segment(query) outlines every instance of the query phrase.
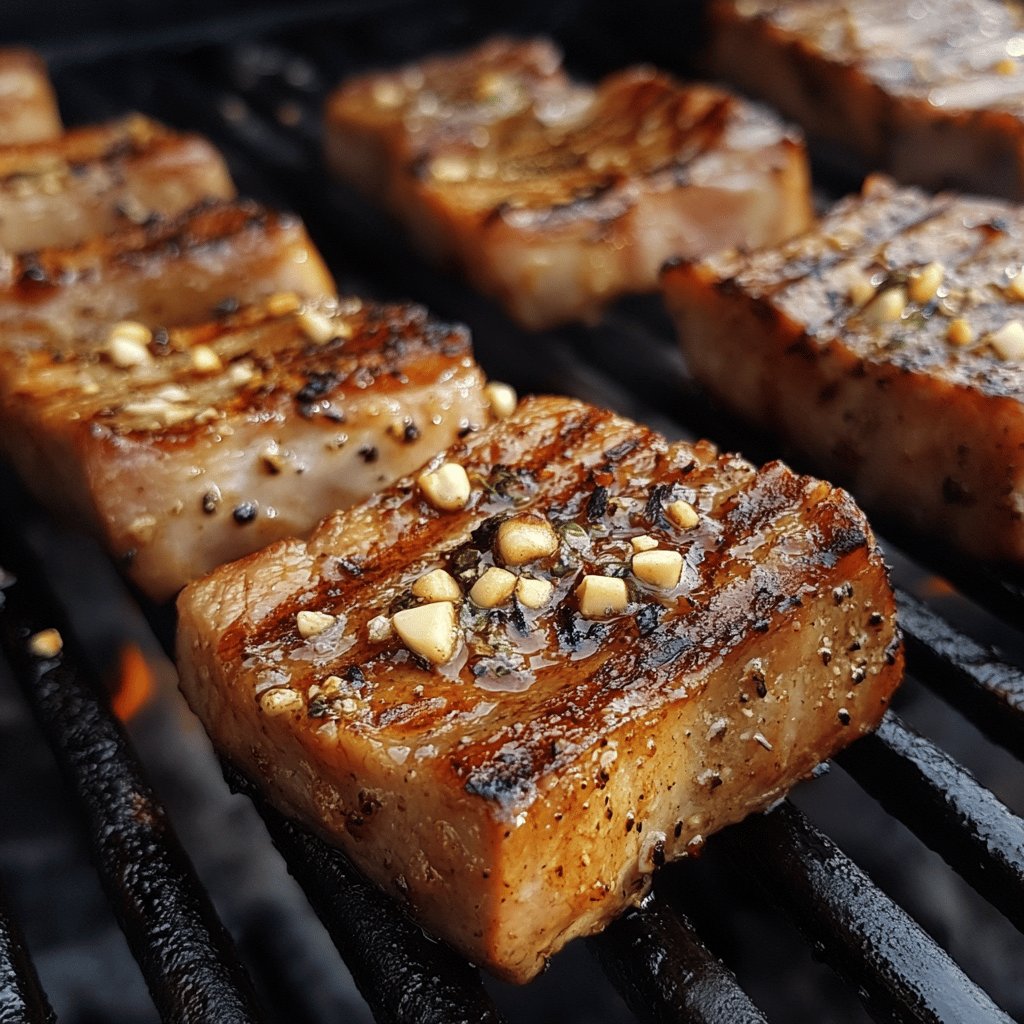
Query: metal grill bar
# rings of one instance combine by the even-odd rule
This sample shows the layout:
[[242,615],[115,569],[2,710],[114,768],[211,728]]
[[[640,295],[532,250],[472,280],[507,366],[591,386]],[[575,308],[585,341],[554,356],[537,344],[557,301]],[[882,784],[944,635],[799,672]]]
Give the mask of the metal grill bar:
[[[0,564],[17,579],[4,588],[0,619],[0,645],[8,659],[83,815],[95,865],[117,918],[142,971],[162,1019],[170,1024],[255,1024],[262,1019],[252,987],[230,941],[149,784],[121,726],[111,714],[97,684],[82,669],[69,632],[53,598],[40,584],[40,567],[17,541],[18,532],[8,520],[0,529]],[[66,642],[63,651],[54,657],[39,658],[30,652],[29,638],[41,630],[58,626]]]
[[882,893],[847,856],[788,802],[770,813],[748,820],[715,836],[714,844],[724,846],[741,871],[755,875],[798,926],[825,961],[856,988],[869,1012],[880,1021],[898,1020],[928,1024],[1012,1024],[1011,1020],[899,906]]
[[1024,671],[1001,660],[995,653],[952,626],[917,599],[900,591],[897,595],[899,619],[905,635],[909,663],[914,675],[960,711],[989,737],[1003,746],[1020,759],[1024,761]]
[[56,1018],[48,1002],[28,953],[19,927],[11,915],[2,891],[0,889],[0,1024],[53,1024]]
[[895,815],[1017,926],[1024,931],[1024,823],[952,758],[901,722],[894,714],[888,713],[877,732],[844,751],[837,760],[886,810]]
[[646,1024],[672,1024],[682,1021],[692,1024],[766,1024],[766,1019],[738,984],[734,976],[706,947],[685,915],[671,910],[653,897],[648,897],[642,909],[629,911],[602,933],[589,939],[588,943],[606,972],[633,1012]]
[[364,880],[341,853],[268,805],[243,775],[225,765],[225,772],[232,786],[252,798],[275,844],[333,939],[379,1024],[502,1024],[502,1020],[483,989],[478,973],[447,947],[430,939],[372,884]]

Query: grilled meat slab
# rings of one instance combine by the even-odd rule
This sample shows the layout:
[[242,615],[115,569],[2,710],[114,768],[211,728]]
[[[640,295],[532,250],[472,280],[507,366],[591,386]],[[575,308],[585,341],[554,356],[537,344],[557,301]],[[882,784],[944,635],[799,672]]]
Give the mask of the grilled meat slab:
[[162,333],[144,346],[145,358],[125,365],[116,346],[86,348],[63,345],[28,352],[0,351],[0,431],[13,462],[43,502],[99,533],[136,583],[155,600],[167,599],[189,580],[282,537],[306,534],[326,513],[361,500],[454,441],[459,432],[488,422],[482,375],[472,358],[468,331],[431,320],[420,306],[375,306],[352,299],[300,303],[298,296],[283,294],[216,322]]
[[222,753],[259,783],[277,806],[317,828],[436,934],[504,978],[525,982],[565,941],[597,930],[644,893],[655,865],[698,848],[707,834],[770,804],[821,761],[877,723],[900,676],[901,660],[892,595],[868,525],[847,494],[774,463],[760,470],[705,443],[671,445],[651,431],[609,413],[565,398],[527,399],[511,417],[437,455],[425,470],[322,522],[307,542],[283,541],[192,584],[180,595],[179,667],[183,689]]
[[873,178],[860,196],[841,201],[816,230],[783,246],[748,256],[732,253],[666,269],[663,286],[693,375],[719,400],[742,415],[779,432],[849,486],[867,506],[885,510],[984,559],[1024,560],[1024,210],[999,202],[929,194]]
[[67,248],[54,248],[8,256],[0,262],[0,347],[32,348],[74,341],[84,345],[90,340],[105,343],[112,323],[123,320],[139,321],[149,326],[193,324],[210,318],[218,308],[230,309],[280,291],[294,291],[307,298],[333,294],[334,283],[300,221],[249,202],[208,202],[171,219],[160,218]]
[[407,225],[419,246],[435,259],[457,265],[479,289],[496,297],[526,327],[539,328],[574,319],[594,319],[606,303],[624,293],[654,290],[660,265],[671,255],[699,255],[726,245],[760,245],[787,238],[809,225],[808,173],[802,141],[772,115],[719,89],[703,85],[685,86],[648,67],[627,69],[592,87],[569,81],[560,68],[560,54],[549,42],[494,39],[467,53],[429,60],[394,72],[367,75],[344,84],[330,98],[327,109],[327,158],[334,172],[390,207]]
[[33,52],[17,49],[0,49],[0,145],[28,143],[55,138],[60,135],[62,128],[55,95],[43,63]]
[[0,148],[0,247],[15,251],[33,250],[46,246],[69,246],[135,223],[145,223],[154,213],[170,216],[184,212],[206,198],[231,199],[235,191],[222,157],[210,143],[198,136],[177,134],[138,114],[103,125],[74,129],[54,140]]
[[842,4],[811,0],[714,0],[710,6],[709,68],[718,76],[771,103],[814,137],[833,143],[871,169],[885,170],[900,179],[932,188],[955,187],[1019,200],[1024,199],[1024,54],[1021,44],[1024,17],[1018,5],[997,0],[857,0]]

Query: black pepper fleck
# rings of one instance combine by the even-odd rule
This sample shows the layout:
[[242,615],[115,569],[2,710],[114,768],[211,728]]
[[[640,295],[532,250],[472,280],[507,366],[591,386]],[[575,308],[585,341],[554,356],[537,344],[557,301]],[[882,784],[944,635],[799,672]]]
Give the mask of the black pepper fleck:
[[255,520],[258,514],[258,506],[256,502],[252,501],[244,501],[235,507],[232,513],[234,519],[238,524],[243,525],[250,523]]

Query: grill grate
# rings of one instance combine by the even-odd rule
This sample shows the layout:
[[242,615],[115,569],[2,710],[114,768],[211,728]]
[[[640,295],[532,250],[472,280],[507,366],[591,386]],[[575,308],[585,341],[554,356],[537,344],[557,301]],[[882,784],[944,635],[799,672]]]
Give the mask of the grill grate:
[[[523,390],[557,390],[605,404],[675,436],[707,435],[761,458],[776,454],[777,447],[731,423],[684,383],[670,327],[654,300],[624,301],[599,327],[528,336],[513,326],[490,303],[412,257],[398,230],[351,195],[327,184],[319,159],[319,112],[324,91],[345,73],[464,43],[490,29],[471,5],[406,3],[388,3],[388,18],[373,17],[375,6],[348,4],[334,17],[300,25],[282,14],[270,39],[235,39],[240,23],[213,22],[203,43],[197,31],[155,34],[153,51],[131,53],[115,34],[85,49],[62,44],[51,52],[57,84],[69,121],[98,120],[133,105],[178,126],[207,133],[224,151],[242,191],[301,213],[344,289],[382,297],[415,297],[441,314],[471,323],[483,366]],[[118,725],[73,657],[73,644],[56,661],[40,663],[25,655],[25,636],[60,619],[51,596],[30,585],[40,570],[25,561],[23,523],[8,523],[0,543],[0,562],[21,580],[3,591],[0,638],[84,813],[101,873],[164,1020],[260,1020],[248,980]],[[914,920],[790,803],[712,839],[706,859],[761,883],[796,922],[816,954],[852,984],[876,1020],[985,1022],[1010,1020]],[[476,972],[423,934],[357,876],[342,857],[252,795],[270,833],[334,940],[378,1021],[429,1024],[502,1020]],[[839,764],[892,815],[920,836],[1019,929],[1024,921],[1024,823],[948,754],[889,714],[880,732],[839,757]],[[679,894],[689,876],[683,866],[669,870],[645,909],[631,912],[589,944],[636,1016],[644,1021],[753,1022],[766,1019],[710,949],[729,945]],[[912,675],[1015,756],[1024,756],[1024,672],[904,589],[898,594]],[[904,552],[1016,629],[1024,618],[1024,583],[959,561],[936,546],[882,523]],[[539,16],[528,6],[518,16],[560,34],[579,69],[596,74],[633,58],[630,35],[607,50],[615,29],[590,19],[606,5],[569,3]],[[51,1016],[13,927],[0,908],[0,1020],[48,1020]],[[146,609],[158,635],[170,645],[166,610]]]

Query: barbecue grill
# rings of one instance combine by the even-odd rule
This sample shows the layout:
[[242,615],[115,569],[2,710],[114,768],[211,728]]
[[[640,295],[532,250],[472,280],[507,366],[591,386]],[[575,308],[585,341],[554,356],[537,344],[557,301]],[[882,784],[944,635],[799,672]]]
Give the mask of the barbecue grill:
[[[577,945],[556,957],[549,974],[522,991],[494,983],[427,936],[320,840],[267,806],[228,770],[228,783],[250,796],[266,828],[228,795],[214,761],[197,756],[196,728],[166,694],[123,727],[101,682],[110,643],[131,631],[157,667],[174,634],[171,613],[131,597],[78,539],[52,528],[7,473],[0,478],[0,643],[11,672],[0,672],[0,807],[0,876],[0,1022],[53,1020],[45,991],[53,977],[63,1021],[107,1020],[142,987],[122,948],[105,940],[82,986],[117,991],[104,1010],[76,997],[50,947],[73,896],[80,868],[55,879],[46,874],[51,838],[72,823],[43,824],[33,805],[52,806],[40,744],[51,748],[79,814],[103,886],[153,1001],[116,1019],[210,1022],[365,1020],[443,1024],[533,1020],[749,1022],[773,1020],[992,1022],[1024,1018],[1024,822],[1009,807],[1024,809],[1019,763],[1024,746],[1024,580],[958,560],[938,544],[876,519],[896,575],[911,677],[877,735],[863,739],[837,759],[840,766],[772,810],[711,838],[701,856],[664,868],[647,903],[587,943],[603,975]],[[132,32],[116,22],[113,2],[47,22],[43,4],[14,4],[1,31],[39,46],[47,57],[68,123],[95,121],[134,107],[180,128],[204,132],[224,151],[242,193],[301,213],[345,292],[417,300],[472,327],[481,365],[524,391],[560,391],[611,407],[673,436],[708,436],[757,460],[789,454],[775,440],[752,434],[709,404],[686,380],[670,326],[654,298],[620,302],[600,325],[527,336],[457,280],[419,262],[388,219],[327,179],[318,150],[323,95],[344,74],[467,44],[496,29],[549,32],[564,45],[572,71],[595,76],[639,58],[685,72],[690,62],[677,5],[564,2],[482,14],[469,3],[365,2],[304,5],[226,3],[213,16],[199,4],[142,7]],[[253,876],[239,870],[198,873],[176,836],[172,815],[198,865],[218,840],[211,831],[237,832],[233,856],[269,864],[276,847],[339,951],[369,1009],[356,1004],[308,906],[250,890]],[[26,638],[56,625],[66,643],[53,658],[30,653]],[[15,679],[35,717],[38,733],[13,711]],[[833,166],[823,179],[833,194],[850,184]],[[168,795],[169,813],[146,777],[151,773]],[[122,689],[114,703],[122,719],[132,710]]]

